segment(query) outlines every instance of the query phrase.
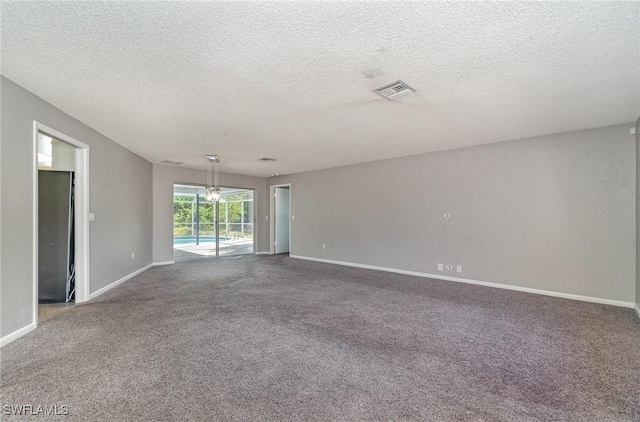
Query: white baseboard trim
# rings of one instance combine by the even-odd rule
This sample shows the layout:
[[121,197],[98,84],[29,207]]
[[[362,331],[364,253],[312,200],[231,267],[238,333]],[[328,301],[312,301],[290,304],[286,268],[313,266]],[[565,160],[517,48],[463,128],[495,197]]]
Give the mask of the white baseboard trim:
[[259,251],[254,254],[256,255],[270,255],[271,253],[267,251]]
[[634,303],[572,294],[511,285],[454,277],[437,274],[433,274],[390,268],[340,261],[296,255],[290,255],[291,258],[313,261],[346,266],[375,270],[435,279],[458,282],[496,288],[518,291],[568,299],[630,308],[634,308]]
[[[165,263],[159,263],[149,264],[118,280],[94,292],[89,294],[88,299],[92,299],[100,295],[122,283],[145,271],[155,265],[160,265],[169,264],[169,262]],[[7,344],[28,333],[36,328],[36,324],[32,322],[32,323],[1,338],[0,339],[0,348]]]
[[161,262],[154,262],[153,261],[152,266],[159,266],[170,265],[175,264],[175,261],[165,261]]
[[634,308],[636,312],[636,313],[640,319],[640,309],[638,304],[635,304]]
[[89,294],[88,299],[90,300],[101,295],[111,289],[145,271],[153,266],[153,264],[149,264],[120,279],[115,281],[112,283],[94,292]]
[[36,324],[32,322],[28,325],[9,334],[1,338],[0,339],[0,348],[8,344],[22,336],[28,333],[36,328]]

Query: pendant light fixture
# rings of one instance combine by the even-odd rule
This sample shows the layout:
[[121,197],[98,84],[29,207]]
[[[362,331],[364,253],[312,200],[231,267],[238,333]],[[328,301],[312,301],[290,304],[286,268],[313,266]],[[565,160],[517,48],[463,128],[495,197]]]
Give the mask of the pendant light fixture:
[[205,155],[209,163],[207,174],[207,185],[205,188],[205,194],[206,198],[210,201],[220,201],[220,188],[218,184],[218,169],[219,159],[217,155]]

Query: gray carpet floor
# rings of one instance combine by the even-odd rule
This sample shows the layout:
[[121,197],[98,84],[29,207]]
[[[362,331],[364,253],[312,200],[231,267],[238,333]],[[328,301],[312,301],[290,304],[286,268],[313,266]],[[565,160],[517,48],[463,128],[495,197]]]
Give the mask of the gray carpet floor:
[[2,404],[66,405],[70,414],[59,419],[78,421],[253,421],[270,420],[309,421],[640,421],[640,321],[632,310],[497,289],[297,260],[284,256],[244,256],[155,267],[90,302],[75,307],[0,350]]

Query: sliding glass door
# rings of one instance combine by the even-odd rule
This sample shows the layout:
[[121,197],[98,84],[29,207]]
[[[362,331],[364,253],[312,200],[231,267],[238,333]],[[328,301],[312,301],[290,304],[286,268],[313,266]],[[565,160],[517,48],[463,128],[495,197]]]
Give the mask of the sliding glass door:
[[204,187],[194,185],[174,184],[174,193],[173,239],[174,253],[174,261],[181,261],[211,257],[245,254],[250,254],[254,252],[254,235],[253,190],[221,187],[221,197],[218,202],[206,200]]

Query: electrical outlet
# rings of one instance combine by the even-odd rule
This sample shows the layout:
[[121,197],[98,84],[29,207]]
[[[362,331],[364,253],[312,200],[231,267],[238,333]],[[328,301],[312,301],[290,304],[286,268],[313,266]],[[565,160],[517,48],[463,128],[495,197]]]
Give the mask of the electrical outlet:
[[446,268],[448,271],[452,271],[453,269],[453,265],[449,264],[448,265],[447,263]]
[[439,271],[443,271],[444,269],[444,265],[442,263],[438,263],[438,269]]
[[322,249],[326,249],[326,244],[322,244]]
[[132,252],[131,257],[132,260],[135,259],[135,254],[136,253]]
[[459,264],[456,268],[457,273],[462,273],[462,266],[460,265]]

